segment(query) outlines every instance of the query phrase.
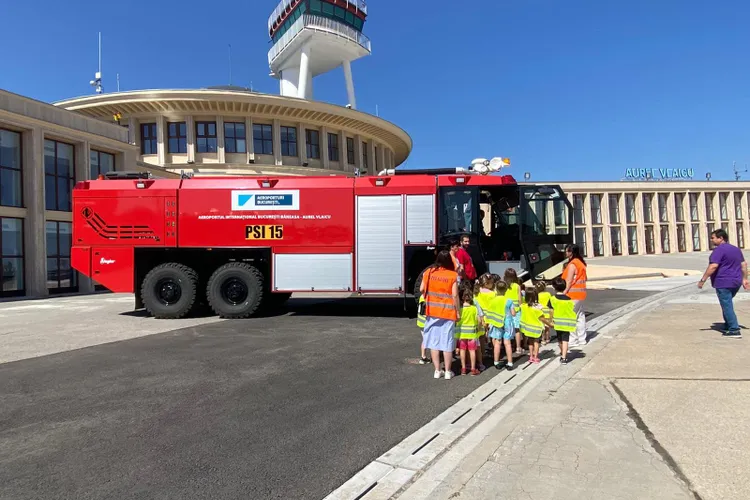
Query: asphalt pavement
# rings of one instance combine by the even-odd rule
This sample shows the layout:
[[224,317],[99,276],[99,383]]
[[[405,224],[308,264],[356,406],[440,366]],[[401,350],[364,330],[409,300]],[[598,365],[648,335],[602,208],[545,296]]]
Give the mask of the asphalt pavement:
[[[405,315],[401,300],[291,300],[286,314],[241,321],[222,321],[0,365],[0,499],[63,498],[87,499],[322,498],[366,465],[493,376],[494,368],[477,377],[461,376],[450,381],[433,380],[431,367],[416,365],[420,338],[414,320]],[[650,294],[642,291],[603,290],[590,292],[586,310],[594,316]]]

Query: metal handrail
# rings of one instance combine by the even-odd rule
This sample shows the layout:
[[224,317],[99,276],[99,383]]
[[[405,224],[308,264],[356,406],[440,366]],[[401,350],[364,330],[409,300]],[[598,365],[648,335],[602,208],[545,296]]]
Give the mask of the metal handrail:
[[[276,19],[278,19],[282,12],[287,9],[294,0],[281,0],[276,8],[272,13],[268,20],[268,28],[269,32],[272,29],[273,23]],[[347,0],[347,5],[353,5],[358,10],[367,15],[368,13],[367,3],[366,0]]]
[[371,53],[371,41],[367,36],[353,28],[335,20],[321,16],[309,14],[305,14],[298,19],[281,38],[271,48],[268,55],[269,64],[271,64],[278,56],[305,27],[328,32],[348,39],[354,41]]

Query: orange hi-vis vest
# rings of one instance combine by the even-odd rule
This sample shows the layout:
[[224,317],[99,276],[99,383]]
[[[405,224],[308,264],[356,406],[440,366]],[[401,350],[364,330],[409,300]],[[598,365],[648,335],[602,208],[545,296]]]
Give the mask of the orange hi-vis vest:
[[445,319],[455,321],[458,319],[458,313],[453,295],[453,286],[457,281],[457,272],[444,269],[439,269],[427,273],[428,278],[425,289],[426,305],[426,316],[429,317]]
[[587,286],[586,288],[587,277],[586,266],[578,259],[574,259],[566,266],[565,273],[566,279],[570,271],[574,273],[572,285],[567,295],[573,300],[585,300],[587,296]]

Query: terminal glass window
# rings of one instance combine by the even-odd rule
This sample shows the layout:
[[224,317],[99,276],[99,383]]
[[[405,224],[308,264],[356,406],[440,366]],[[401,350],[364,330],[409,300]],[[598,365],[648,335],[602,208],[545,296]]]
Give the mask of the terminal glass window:
[[742,205],[742,193],[734,192],[734,200],[735,218],[738,220],[742,220],[743,216]]
[[581,252],[584,257],[588,256],[587,254],[586,229],[582,227],[580,228],[575,228],[574,233],[574,240],[576,244],[580,247]]
[[678,251],[681,252],[686,252],[686,242],[685,225],[677,225]]
[[636,194],[625,194],[626,216],[626,223],[636,223],[637,220],[636,215]]
[[666,225],[660,226],[661,247],[663,253],[669,253],[670,251],[669,228],[670,227]]
[[608,197],[609,207],[610,223],[615,224],[619,224],[620,220],[619,203],[620,199],[619,195],[615,194],[610,194]]
[[0,297],[15,296],[24,294],[24,256],[23,233],[23,220],[19,218],[0,218],[0,224],[1,228],[0,235],[0,282],[2,286],[0,289]]
[[72,224],[68,222],[48,222],[46,224],[47,281],[47,287],[51,293],[55,293],[75,291],[78,285],[77,280],[77,273],[72,269],[70,261],[70,252],[72,241]]
[[339,137],[337,134],[329,133],[328,136],[328,149],[329,161],[334,162],[339,162]]
[[22,192],[21,139],[21,134],[13,131],[0,129],[0,205],[4,206],[21,207],[23,203]]
[[254,150],[255,154],[272,155],[273,151],[272,124],[253,124],[253,136]]
[[187,131],[185,122],[168,122],[168,153],[175,154],[187,153]]
[[714,210],[713,205],[714,197],[714,193],[705,193],[705,205],[707,220],[714,220],[715,218]]
[[653,195],[649,194],[643,194],[643,202],[644,218],[644,222],[649,223],[653,223],[652,205],[653,199]]
[[592,224],[602,224],[601,205],[601,194],[591,194],[590,197],[591,202],[591,206]]
[[282,156],[294,157],[298,156],[297,149],[297,128],[293,127],[281,126],[281,146]]
[[113,154],[94,150],[90,150],[90,179],[95,179],[99,176],[115,170],[115,158]]
[[700,230],[698,224],[691,224],[692,239],[693,251],[700,251],[701,247],[700,242]]
[[156,123],[145,123],[140,125],[141,133],[141,154],[146,155],[157,154],[157,127]]
[[622,255],[622,250],[621,231],[620,227],[611,227],[610,230],[612,253],[614,255]]
[[645,226],[645,234],[646,254],[654,254],[655,252],[654,226]]
[[719,202],[720,214],[721,220],[728,220],[729,218],[728,214],[729,212],[727,204],[728,200],[728,193],[719,193]]
[[196,151],[199,153],[213,153],[217,152],[217,131],[215,122],[196,122]]
[[307,158],[316,159],[320,159],[320,142],[319,131],[307,129],[306,131],[306,148]]
[[745,247],[744,236],[744,230],[743,223],[739,221],[736,225],[737,241],[737,245],[740,249]]
[[585,223],[584,199],[584,195],[578,194],[573,195],[574,215],[574,225],[584,225]]
[[689,197],[690,221],[699,221],[698,197],[698,193],[689,193]]
[[603,232],[601,227],[594,227],[592,231],[594,256],[604,256],[604,249]]
[[347,163],[351,165],[355,165],[355,143],[353,138],[347,136],[346,140],[347,146]]
[[707,233],[708,249],[712,251],[715,247],[715,246],[711,240],[711,234],[715,229],[715,224],[713,223],[707,223]]
[[630,226],[627,228],[628,248],[628,254],[633,255],[638,254],[637,227],[635,226]]
[[246,144],[246,134],[245,123],[224,122],[224,133],[225,153],[247,153]]
[[74,147],[69,144],[51,140],[44,140],[45,182],[45,204],[46,210],[63,211],[71,211],[71,192],[75,182],[74,165]]
[[675,202],[675,206],[676,222],[684,222],[684,212],[683,208],[684,200],[684,194],[680,193],[676,193],[674,197]]
[[660,193],[658,196],[658,200],[659,218],[660,222],[668,222],[668,212],[667,208],[668,198],[668,194]]

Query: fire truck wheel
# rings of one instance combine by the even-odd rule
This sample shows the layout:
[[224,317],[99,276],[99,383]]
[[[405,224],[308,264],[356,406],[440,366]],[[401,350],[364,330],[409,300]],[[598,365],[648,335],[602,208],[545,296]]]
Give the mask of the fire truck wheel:
[[198,278],[197,272],[187,266],[177,263],[164,263],[153,268],[145,277],[141,287],[141,295],[145,308],[157,319],[174,319],[181,318],[188,314],[195,304]]
[[219,267],[208,280],[207,289],[207,299],[214,312],[222,318],[233,319],[246,318],[252,315],[259,307],[263,298],[263,274],[256,268],[246,263],[232,262]]

